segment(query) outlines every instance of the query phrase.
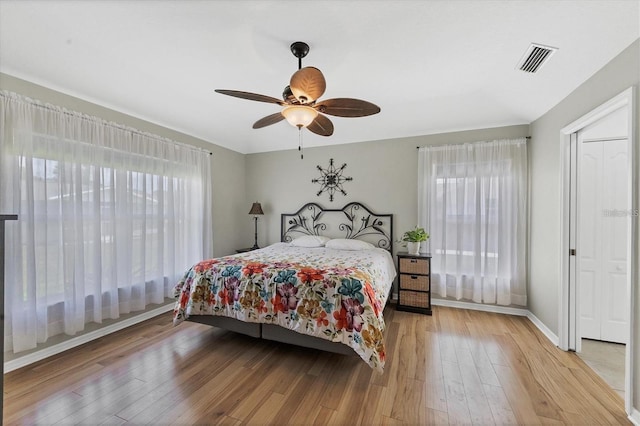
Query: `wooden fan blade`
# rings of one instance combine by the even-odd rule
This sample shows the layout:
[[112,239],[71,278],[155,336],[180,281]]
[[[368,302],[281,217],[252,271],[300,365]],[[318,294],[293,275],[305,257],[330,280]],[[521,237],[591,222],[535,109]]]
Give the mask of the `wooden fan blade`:
[[362,100],[350,98],[335,98],[333,99],[324,100],[314,106],[319,112],[335,116],[344,117],[360,117],[372,115],[381,112],[380,108],[375,104]]
[[264,95],[247,92],[242,91],[219,89],[215,89],[215,92],[222,94],[239,98],[244,99],[263,102],[269,103],[273,103],[281,105],[285,105],[282,100],[272,97]]
[[279,112],[272,114],[264,117],[253,124],[253,129],[256,129],[268,126],[279,122],[284,119],[284,116]]
[[334,128],[332,122],[325,115],[319,114],[314,120],[307,128],[310,131],[319,135],[324,136],[332,136]]
[[304,67],[293,74],[290,81],[290,89],[301,104],[310,104],[324,94],[326,87],[326,81],[321,71],[314,67]]

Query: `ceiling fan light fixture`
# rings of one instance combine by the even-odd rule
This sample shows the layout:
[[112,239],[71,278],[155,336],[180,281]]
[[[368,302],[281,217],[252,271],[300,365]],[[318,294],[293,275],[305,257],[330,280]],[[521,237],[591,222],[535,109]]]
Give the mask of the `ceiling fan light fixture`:
[[318,111],[308,106],[298,105],[290,105],[284,107],[281,113],[291,125],[299,128],[306,127],[312,123],[318,115]]

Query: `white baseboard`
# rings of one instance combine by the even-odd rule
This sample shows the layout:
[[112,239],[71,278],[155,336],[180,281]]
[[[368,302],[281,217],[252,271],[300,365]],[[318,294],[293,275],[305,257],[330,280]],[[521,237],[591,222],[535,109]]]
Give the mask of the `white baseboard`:
[[629,420],[636,426],[640,426],[640,411],[634,408],[631,413],[628,417]]
[[556,346],[559,346],[559,340],[558,336],[551,331],[548,327],[533,314],[529,311],[527,311],[527,316],[538,329]]
[[558,346],[559,338],[533,314],[528,310],[524,308],[519,308],[491,305],[486,305],[467,302],[455,301],[447,299],[440,299],[434,298],[432,301],[432,305],[446,306],[455,308],[476,310],[496,313],[522,316],[526,316],[555,346]]
[[127,319],[71,339],[61,343],[29,354],[4,363],[4,374],[12,371],[81,345],[144,321],[173,310],[174,304],[167,304]]
[[521,316],[528,316],[529,312],[526,308],[516,308],[504,306],[492,305],[488,305],[469,302],[465,302],[446,299],[432,298],[432,305],[444,306],[463,309],[476,310],[480,311],[497,313]]

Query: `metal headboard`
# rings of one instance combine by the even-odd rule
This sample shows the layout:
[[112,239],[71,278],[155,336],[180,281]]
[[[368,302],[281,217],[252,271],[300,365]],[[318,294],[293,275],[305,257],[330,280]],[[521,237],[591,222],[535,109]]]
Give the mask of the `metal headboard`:
[[352,202],[339,209],[326,209],[315,203],[311,202],[306,204],[294,213],[281,213],[281,241],[288,242],[299,236],[306,235],[316,235],[337,238],[357,239],[367,241],[378,247],[391,251],[393,239],[393,214],[377,214],[359,202]]

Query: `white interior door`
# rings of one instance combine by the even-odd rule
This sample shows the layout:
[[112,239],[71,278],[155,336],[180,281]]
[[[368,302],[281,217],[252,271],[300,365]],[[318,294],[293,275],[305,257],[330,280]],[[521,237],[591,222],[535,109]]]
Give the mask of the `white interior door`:
[[603,205],[614,209],[603,211],[603,238],[602,269],[603,277],[601,293],[602,300],[601,333],[601,340],[626,343],[629,330],[628,317],[628,304],[626,287],[627,275],[627,240],[630,236],[627,217],[630,213],[628,202],[628,164],[627,139],[602,142],[603,148],[603,174],[604,182]]
[[601,159],[602,149],[602,143],[580,143],[578,150],[579,179],[578,186],[577,214],[578,218],[577,259],[577,276],[579,288],[579,295],[580,333],[581,337],[601,340],[600,326],[601,318],[600,283],[602,279],[601,263],[602,243],[601,220],[599,216],[602,211],[602,163]]
[[580,331],[581,337],[622,343],[626,343],[628,332],[628,302],[626,297],[627,243],[629,236],[627,217],[629,213],[628,200],[628,156],[626,139],[604,140],[582,140],[578,147],[578,164],[579,170],[578,193],[578,205],[577,272],[580,300]]

